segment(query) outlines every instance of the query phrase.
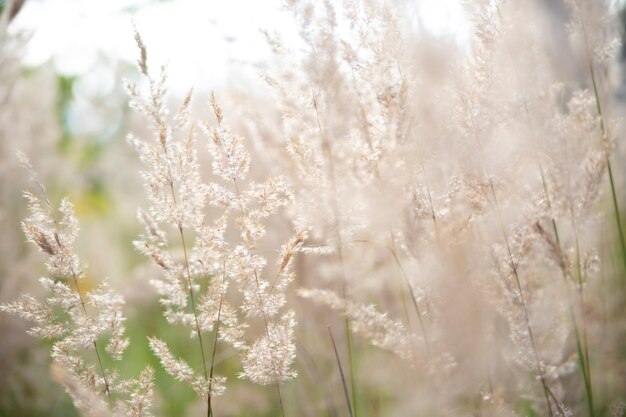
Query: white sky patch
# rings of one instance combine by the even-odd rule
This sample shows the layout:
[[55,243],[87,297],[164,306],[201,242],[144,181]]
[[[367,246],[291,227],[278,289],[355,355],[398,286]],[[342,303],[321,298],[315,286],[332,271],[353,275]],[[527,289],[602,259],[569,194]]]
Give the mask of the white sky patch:
[[468,43],[470,32],[470,25],[460,0],[424,0],[419,3],[419,12],[421,16],[421,23],[425,30],[436,36],[451,37],[461,44]]
[[96,66],[99,54],[134,62],[137,56],[137,50],[132,34],[131,18],[135,20],[147,46],[150,64],[155,71],[162,63],[167,63],[171,88],[186,89],[193,85],[201,88],[224,83],[228,77],[230,60],[258,61],[267,53],[258,29],[268,22],[282,26],[287,16],[280,11],[280,1],[275,0],[263,1],[232,0],[215,2],[204,0],[182,0],[162,2],[152,2],[133,0],[50,0],[44,1],[30,0],[16,22],[15,29],[25,29],[33,33],[24,58],[27,65],[36,66],[52,59],[60,73],[70,75],[86,74]]
[[[24,57],[26,65],[37,66],[51,59],[60,73],[68,75],[85,75],[97,68],[99,55],[135,62],[137,51],[132,35],[131,18],[134,18],[148,48],[149,63],[154,70],[163,63],[168,63],[169,85],[173,90],[183,91],[193,86],[199,89],[210,89],[233,81],[232,72],[236,69],[237,75],[256,77],[251,66],[232,65],[233,62],[257,62],[267,57],[269,52],[258,29],[277,30],[287,36],[297,36],[290,15],[282,10],[282,0],[231,0],[225,1],[191,0],[162,1],[134,0],[29,0],[14,25],[15,30],[25,29],[33,33]],[[458,0],[424,0],[417,6],[422,27],[435,35],[452,37],[463,43],[467,39],[468,25]]]

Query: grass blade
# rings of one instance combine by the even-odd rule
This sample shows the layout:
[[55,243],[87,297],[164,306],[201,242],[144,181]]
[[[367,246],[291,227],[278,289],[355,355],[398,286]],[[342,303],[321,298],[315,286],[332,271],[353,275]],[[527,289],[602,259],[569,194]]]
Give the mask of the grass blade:
[[350,417],[353,417],[353,414],[351,402],[345,377],[341,364],[336,345],[332,332],[329,325],[328,329],[331,340],[340,374],[346,401],[349,412]]

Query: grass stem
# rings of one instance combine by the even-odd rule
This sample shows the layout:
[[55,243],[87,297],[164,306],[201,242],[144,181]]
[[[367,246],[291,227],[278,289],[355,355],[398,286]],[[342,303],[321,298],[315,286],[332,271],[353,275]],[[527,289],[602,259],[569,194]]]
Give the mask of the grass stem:
[[350,397],[347,386],[346,382],[345,377],[339,356],[334,338],[331,330],[329,325],[328,329],[331,340],[333,347],[342,383],[345,398],[350,417],[354,417]]

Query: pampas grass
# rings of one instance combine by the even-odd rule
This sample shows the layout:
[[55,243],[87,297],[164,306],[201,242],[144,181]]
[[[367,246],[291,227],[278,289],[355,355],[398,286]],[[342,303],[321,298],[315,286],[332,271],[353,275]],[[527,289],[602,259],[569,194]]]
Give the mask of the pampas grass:
[[[70,201],[62,200],[58,214],[41,181],[33,175],[36,192],[26,194],[32,214],[22,222],[27,237],[45,256],[50,277],[40,279],[46,299],[26,296],[1,308],[33,322],[30,333],[52,341],[53,375],[65,386],[79,411],[88,415],[158,416],[171,401],[167,387],[180,383],[196,393],[187,414],[224,417],[246,388],[263,394],[270,412],[241,411],[247,415],[462,416],[622,416],[626,363],[623,358],[626,255],[622,226],[621,105],[616,97],[621,71],[618,51],[621,35],[614,8],[601,2],[573,0],[553,4],[483,0],[465,4],[474,31],[467,46],[433,37],[410,20],[412,5],[371,0],[339,3],[293,0],[284,5],[300,29],[298,41],[285,43],[279,33],[263,32],[273,55],[262,66],[268,97],[238,101],[223,108],[217,94],[204,95],[206,117],[199,122],[192,90],[174,105],[167,91],[167,68],[154,73],[148,46],[135,30],[140,80],[126,82],[132,108],[142,114],[147,129],[127,137],[142,163],[141,178],[146,194],[136,217],[145,230],[132,244],[148,260],[124,286],[154,286],[164,324],[147,329],[147,341],[124,332],[125,312],[137,308],[104,284],[94,290],[79,287],[86,270],[73,245],[79,229]],[[167,379],[154,381],[151,367],[132,378],[121,378],[110,363],[123,360],[128,343],[148,346]],[[179,351],[165,335],[180,330],[190,347]]]

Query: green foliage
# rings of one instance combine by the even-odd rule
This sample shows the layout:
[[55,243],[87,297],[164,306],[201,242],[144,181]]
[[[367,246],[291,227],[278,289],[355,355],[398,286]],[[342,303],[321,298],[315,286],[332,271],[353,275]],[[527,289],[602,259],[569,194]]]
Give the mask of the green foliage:
[[73,88],[77,78],[76,76],[57,75],[57,94],[56,111],[61,129],[61,136],[58,143],[60,151],[63,151],[67,149],[71,143],[73,137],[69,121],[69,113],[71,104],[74,98]]

